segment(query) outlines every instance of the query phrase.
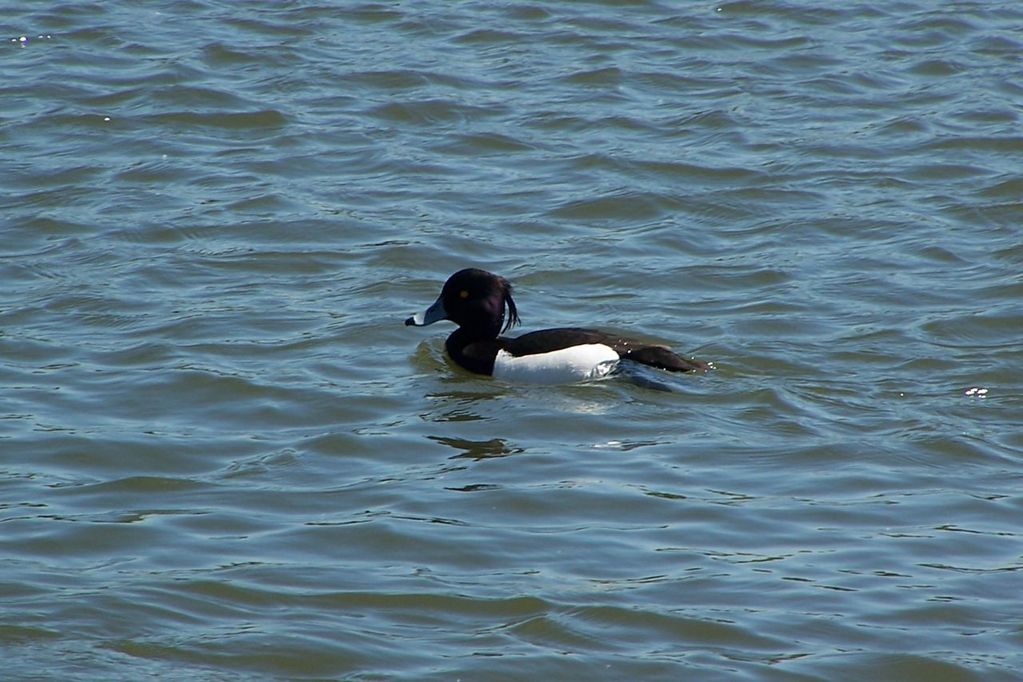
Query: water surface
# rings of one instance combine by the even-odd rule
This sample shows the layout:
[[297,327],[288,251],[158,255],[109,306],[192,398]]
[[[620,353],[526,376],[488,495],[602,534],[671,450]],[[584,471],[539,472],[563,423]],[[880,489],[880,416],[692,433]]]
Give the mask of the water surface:
[[[1013,2],[857,2],[835,9],[802,2],[232,3],[193,2],[13,4],[3,6],[0,220],[0,639],[8,679],[482,679],[1019,680],[1022,667],[1023,351],[1022,8]],[[403,318],[429,304],[450,272],[473,264],[512,279],[525,330],[572,324],[632,331],[715,363],[711,373],[542,388],[509,385],[463,373],[443,357],[444,328],[405,329]]]

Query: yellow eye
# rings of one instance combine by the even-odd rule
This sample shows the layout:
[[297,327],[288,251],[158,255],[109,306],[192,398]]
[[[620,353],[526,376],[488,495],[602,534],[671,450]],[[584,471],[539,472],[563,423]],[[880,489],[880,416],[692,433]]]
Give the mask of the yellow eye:
[[459,293],[459,298],[464,299],[468,298],[470,294],[468,290],[461,290]]

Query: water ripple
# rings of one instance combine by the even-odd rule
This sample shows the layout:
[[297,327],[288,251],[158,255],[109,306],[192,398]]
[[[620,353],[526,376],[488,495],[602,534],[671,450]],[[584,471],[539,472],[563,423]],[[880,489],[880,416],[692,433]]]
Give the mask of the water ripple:
[[[0,318],[0,514],[9,677],[58,679],[487,678],[703,679],[1017,679],[1020,572],[1020,265],[1020,9],[1010,3],[861,3],[830,8],[739,0],[708,5],[600,0],[583,4],[231,4],[188,2],[8,7],[0,139],[6,151]],[[401,320],[430,303],[447,274],[470,264],[509,276],[526,329],[590,324],[639,335],[714,362],[716,370],[692,377],[628,371],[592,386],[512,387],[465,374],[444,356],[445,326],[410,331]]]

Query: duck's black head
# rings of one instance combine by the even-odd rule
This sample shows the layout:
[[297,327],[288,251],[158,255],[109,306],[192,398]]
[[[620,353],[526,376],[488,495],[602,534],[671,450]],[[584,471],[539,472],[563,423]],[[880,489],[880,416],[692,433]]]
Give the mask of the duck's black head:
[[[480,338],[496,338],[502,331],[506,331],[519,321],[515,304],[512,298],[512,286],[506,279],[480,269],[470,268],[458,271],[447,280],[436,302],[425,311],[405,320],[405,325],[424,326],[443,319],[454,322],[467,333]],[[509,313],[505,324],[505,308]]]

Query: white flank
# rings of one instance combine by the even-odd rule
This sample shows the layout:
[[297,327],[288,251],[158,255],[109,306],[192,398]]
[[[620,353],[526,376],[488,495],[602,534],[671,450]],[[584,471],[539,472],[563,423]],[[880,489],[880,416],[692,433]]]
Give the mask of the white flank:
[[602,344],[586,344],[546,353],[516,357],[504,351],[499,351],[495,359],[493,377],[512,382],[540,384],[555,384],[570,383],[601,378],[613,370],[620,356],[611,348]]

